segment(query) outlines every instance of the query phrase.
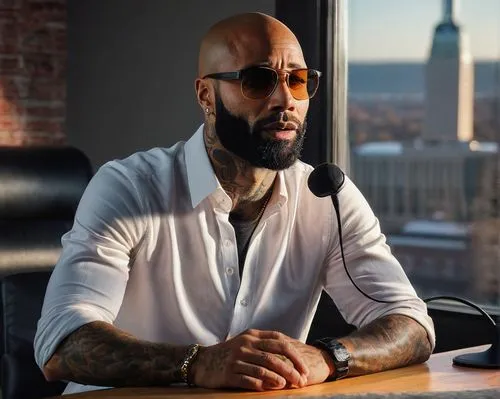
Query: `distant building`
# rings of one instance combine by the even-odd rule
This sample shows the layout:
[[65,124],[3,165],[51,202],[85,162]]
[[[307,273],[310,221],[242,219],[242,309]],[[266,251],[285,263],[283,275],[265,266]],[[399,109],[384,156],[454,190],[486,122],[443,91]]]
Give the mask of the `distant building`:
[[[426,297],[434,295],[444,295],[473,296],[475,292],[474,287],[471,281],[475,280],[475,273],[471,266],[472,254],[470,246],[469,229],[468,224],[453,222],[419,220],[407,223],[398,234],[388,235],[387,240],[395,255],[401,263],[406,273],[421,296]],[[437,280],[441,284],[436,284]]]
[[475,221],[471,226],[470,239],[472,252],[470,257],[472,261],[470,264],[474,272],[471,283],[475,296],[500,306],[500,240],[499,236],[500,226],[500,219],[496,216]]
[[[436,294],[464,295],[486,302],[498,304],[500,300],[500,237],[498,233],[500,228],[500,138],[495,142],[478,142],[473,140],[473,65],[466,37],[454,20],[454,0],[445,0],[443,20],[436,27],[429,59],[426,68],[425,118],[420,139],[413,142],[370,142],[353,147],[351,158],[351,176],[370,204],[380,221],[390,246],[421,295],[426,296]],[[500,86],[493,114],[497,118],[495,126],[500,127]]]
[[352,177],[384,225],[391,230],[397,229],[409,222],[418,219],[469,221],[472,217],[472,205],[476,197],[482,194],[482,187],[485,183],[483,176],[498,156],[498,143],[481,143],[475,142],[465,143],[456,141],[452,143],[430,144],[425,142],[407,146],[399,142],[383,142],[363,144],[354,148],[351,160]]
[[406,273],[421,296],[426,297],[434,295],[452,295],[464,297],[485,303],[500,304],[499,242],[498,233],[500,226],[500,219],[486,219],[472,223],[466,223],[424,220],[412,221],[403,226],[402,231],[387,236],[387,241]]
[[468,141],[473,139],[474,70],[474,66],[469,47],[468,37],[462,29],[456,22],[454,16],[454,0],[443,0],[443,20],[436,26],[426,70],[425,118],[422,138],[427,141]]
[[485,182],[482,178],[499,152],[498,143],[480,143],[473,140],[473,117],[474,87],[473,64],[466,35],[457,24],[454,17],[454,0],[443,0],[443,16],[435,30],[426,72],[425,114],[421,138],[414,143],[390,142],[378,142],[366,143],[353,148],[351,168],[354,179],[387,229],[394,230],[415,219],[443,220],[465,222],[472,219],[472,205],[477,196],[482,195],[481,186]]

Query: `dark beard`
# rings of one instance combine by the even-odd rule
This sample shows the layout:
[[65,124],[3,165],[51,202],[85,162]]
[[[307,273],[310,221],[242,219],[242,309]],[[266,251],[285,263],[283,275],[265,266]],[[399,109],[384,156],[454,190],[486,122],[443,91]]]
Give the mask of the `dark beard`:
[[295,119],[289,118],[289,120],[297,124],[298,128],[293,142],[286,140],[277,140],[264,137],[263,132],[263,126],[280,120],[280,113],[274,114],[264,119],[257,121],[252,128],[246,120],[230,113],[224,105],[219,95],[216,95],[216,117],[215,128],[217,137],[226,150],[231,152],[256,167],[274,170],[283,170],[293,165],[300,156],[302,149],[305,136],[306,126],[306,121],[302,123]]

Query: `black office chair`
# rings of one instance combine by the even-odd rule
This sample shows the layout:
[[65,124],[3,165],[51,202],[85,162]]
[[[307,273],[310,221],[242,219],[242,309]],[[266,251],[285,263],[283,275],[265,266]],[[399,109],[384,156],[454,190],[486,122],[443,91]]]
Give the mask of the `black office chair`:
[[86,186],[92,175],[92,169],[89,161],[83,153],[71,147],[51,148],[2,148],[0,150],[0,245],[1,335],[1,386],[3,399],[38,398],[60,394],[66,385],[61,382],[46,382],[34,360],[33,341],[48,280],[60,253],[61,246],[60,237],[71,228],[76,208]]

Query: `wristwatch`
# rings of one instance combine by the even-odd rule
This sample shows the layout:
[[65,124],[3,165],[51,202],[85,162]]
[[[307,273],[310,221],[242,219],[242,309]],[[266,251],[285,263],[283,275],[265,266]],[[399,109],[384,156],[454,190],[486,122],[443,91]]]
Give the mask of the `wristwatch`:
[[343,344],[333,338],[326,337],[317,340],[312,343],[312,345],[318,348],[326,351],[330,356],[334,364],[335,368],[334,374],[327,380],[337,380],[343,378],[348,375],[349,369],[349,365],[348,363],[351,358],[351,356],[349,352]]

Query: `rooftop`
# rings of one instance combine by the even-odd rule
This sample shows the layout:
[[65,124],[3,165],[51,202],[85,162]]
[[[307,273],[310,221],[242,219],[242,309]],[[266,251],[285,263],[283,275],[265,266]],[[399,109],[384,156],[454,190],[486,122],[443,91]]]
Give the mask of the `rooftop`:
[[369,142],[356,146],[353,150],[355,154],[362,156],[396,156],[401,155],[406,152],[432,152],[447,153],[460,151],[464,153],[498,153],[498,143],[494,142],[480,142],[476,141],[464,142],[456,141],[450,142],[428,143],[420,140],[413,143],[405,143],[397,141]]
[[402,232],[404,234],[429,235],[435,235],[460,238],[461,237],[466,237],[468,233],[469,229],[468,225],[463,223],[446,221],[426,220],[414,220],[409,222],[403,227]]

